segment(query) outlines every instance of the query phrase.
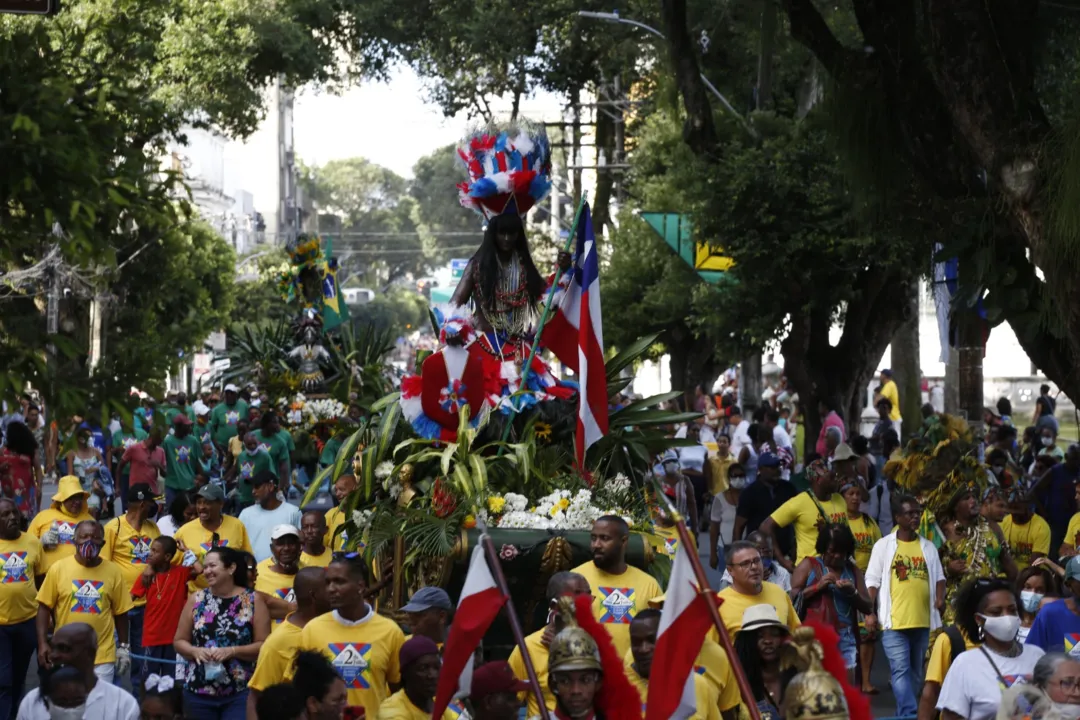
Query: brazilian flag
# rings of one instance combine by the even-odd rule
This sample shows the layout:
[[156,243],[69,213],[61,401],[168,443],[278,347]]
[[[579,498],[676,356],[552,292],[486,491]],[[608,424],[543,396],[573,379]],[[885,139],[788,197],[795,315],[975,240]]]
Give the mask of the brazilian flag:
[[332,239],[327,237],[324,254],[325,262],[322,284],[323,302],[322,316],[323,320],[323,330],[328,331],[334,329],[349,319],[348,308],[341,295],[337,277],[338,266],[337,261],[333,256]]

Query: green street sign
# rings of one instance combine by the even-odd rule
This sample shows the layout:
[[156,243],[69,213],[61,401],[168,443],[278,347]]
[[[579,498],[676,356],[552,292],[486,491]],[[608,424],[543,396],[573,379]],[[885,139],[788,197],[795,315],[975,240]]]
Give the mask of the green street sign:
[[708,244],[694,240],[692,224],[688,216],[680,213],[640,212],[640,217],[647,222],[662,239],[689,265],[697,271],[699,277],[711,284],[716,284],[725,278],[725,273],[735,262]]
[[56,13],[59,9],[59,0],[0,0],[0,14],[22,14],[47,15]]

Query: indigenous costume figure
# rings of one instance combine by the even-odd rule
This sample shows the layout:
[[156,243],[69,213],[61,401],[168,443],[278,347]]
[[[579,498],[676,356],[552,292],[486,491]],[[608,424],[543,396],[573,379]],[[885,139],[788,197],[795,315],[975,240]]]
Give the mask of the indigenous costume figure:
[[[483,242],[467,265],[442,321],[441,340],[445,346],[423,361],[419,375],[408,377],[402,383],[402,413],[420,436],[449,441],[456,439],[460,410],[468,404],[468,421],[474,425],[490,410],[511,413],[552,398],[570,398],[576,388],[560,384],[543,361],[535,356],[528,371],[522,366],[531,353],[534,329],[548,286],[532,261],[521,217],[550,192],[550,147],[543,128],[520,122],[506,127],[490,127],[470,134],[457,151],[470,179],[458,185],[461,205],[479,213],[486,223]],[[471,303],[472,313],[464,308]]]

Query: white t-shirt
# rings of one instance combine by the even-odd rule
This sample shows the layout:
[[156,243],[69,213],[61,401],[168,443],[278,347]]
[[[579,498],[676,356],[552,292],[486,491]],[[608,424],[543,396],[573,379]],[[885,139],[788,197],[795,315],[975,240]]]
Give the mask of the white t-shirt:
[[155,522],[161,535],[164,536],[173,537],[179,526],[176,524],[171,515],[166,514]]
[[1037,661],[1045,653],[1041,648],[1024,644],[1020,656],[1013,658],[1003,657],[988,650],[992,665],[980,647],[961,653],[947,672],[940,693],[937,706],[938,710],[949,710],[969,720],[990,720],[996,717],[1003,690],[998,672],[1009,687],[1018,682],[1028,682]]
[[730,434],[730,449],[731,453],[734,457],[738,458],[742,448],[748,445],[752,445],[748,431],[751,424],[746,420],[742,420],[733,430]]
[[723,493],[713,497],[710,510],[710,521],[719,523],[719,529],[720,533],[719,542],[721,548],[732,542],[733,530],[736,514],[736,506],[729,503]]
[[683,447],[678,449],[680,469],[698,472],[703,472],[704,463],[706,463],[708,452],[704,445],[699,444],[691,447]]
[[297,507],[288,503],[282,503],[277,509],[269,511],[256,504],[245,509],[239,514],[239,519],[245,527],[251,543],[254,556],[258,562],[268,559],[272,555],[270,547],[272,529],[278,525],[284,524],[293,525],[299,529],[301,518],[301,512]]
[[[120,687],[99,680],[88,696],[83,720],[140,720],[140,708],[134,697]],[[25,696],[19,706],[17,720],[50,720],[50,712],[41,699],[39,689],[35,688]]]

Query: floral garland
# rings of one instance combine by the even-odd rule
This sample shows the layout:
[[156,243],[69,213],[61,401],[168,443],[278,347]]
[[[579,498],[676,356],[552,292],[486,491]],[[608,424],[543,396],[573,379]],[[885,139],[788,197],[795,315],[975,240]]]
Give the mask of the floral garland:
[[575,492],[568,490],[557,490],[541,498],[531,505],[527,497],[516,493],[488,496],[484,507],[477,510],[475,517],[466,518],[466,527],[475,524],[476,519],[482,519],[486,524],[500,528],[570,530],[588,530],[599,517],[610,514],[622,516],[631,525],[635,520],[619,507],[595,504],[601,497],[594,497],[593,490],[581,489]]
[[309,400],[302,393],[298,393],[291,402],[281,401],[278,405],[287,405],[289,409],[286,414],[286,420],[292,428],[304,431],[312,431],[319,423],[335,423],[347,414],[347,408],[340,402],[332,398]]

